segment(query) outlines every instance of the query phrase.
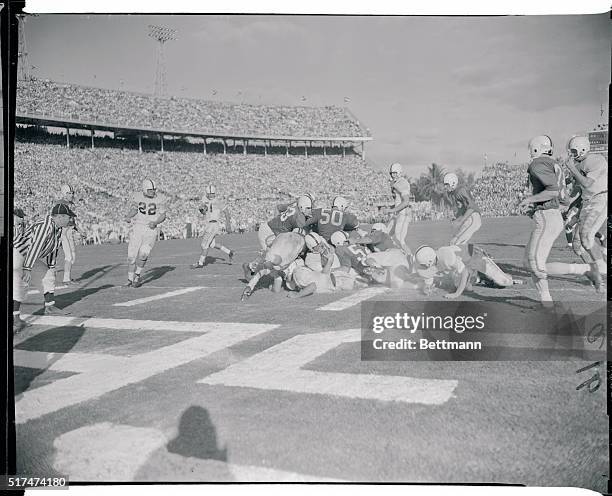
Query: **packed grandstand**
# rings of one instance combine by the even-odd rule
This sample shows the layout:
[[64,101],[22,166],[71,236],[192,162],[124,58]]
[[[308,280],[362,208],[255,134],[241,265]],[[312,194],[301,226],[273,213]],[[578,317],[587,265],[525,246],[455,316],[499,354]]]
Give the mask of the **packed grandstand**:
[[[124,237],[128,227],[123,221],[130,196],[140,188],[140,181],[145,177],[155,178],[161,191],[170,198],[169,216],[163,227],[165,238],[178,238],[186,236],[186,225],[191,223],[197,236],[199,216],[197,208],[207,184],[216,184],[219,195],[229,204],[232,226],[224,226],[226,230],[255,230],[259,222],[272,217],[276,203],[288,200],[305,191],[313,193],[319,203],[328,204],[333,196],[340,194],[350,199],[351,209],[364,223],[384,220],[379,207],[392,203],[386,170],[375,170],[357,153],[337,154],[258,153],[245,155],[241,152],[207,153],[185,140],[176,141],[163,152],[142,153],[129,140],[107,136],[97,137],[94,149],[87,137],[71,138],[70,148],[61,137],[48,132],[44,127],[18,128],[15,149],[15,204],[24,209],[29,219],[46,213],[56,196],[59,184],[68,183],[75,187],[80,230],[91,240],[95,234],[102,240]],[[276,107],[229,104],[177,98],[166,99],[114,90],[105,90],[49,81],[20,81],[17,102],[17,113],[145,128],[159,128],[179,131],[208,129],[220,135],[227,133],[285,136],[366,136],[367,132],[350,113],[339,107]],[[472,187],[473,193],[485,216],[502,216],[516,214],[517,195],[523,190],[526,167],[506,164],[492,164],[482,170]],[[413,204],[414,220],[439,218],[447,213],[427,200]]]

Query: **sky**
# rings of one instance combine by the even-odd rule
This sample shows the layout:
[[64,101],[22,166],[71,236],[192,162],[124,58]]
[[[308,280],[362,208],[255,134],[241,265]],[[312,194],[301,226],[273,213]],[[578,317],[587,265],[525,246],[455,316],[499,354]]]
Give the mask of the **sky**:
[[608,15],[469,17],[288,16],[213,16],[77,15],[41,14],[26,21],[26,39],[29,63],[36,77],[100,87],[153,93],[157,44],[147,35],[149,23],[176,29],[178,39],[165,44],[168,93],[188,97],[259,104],[344,105],[344,97],[350,98],[349,109],[369,128],[374,140],[366,145],[367,161],[375,168],[384,168],[394,161],[402,163],[410,176],[416,176],[434,161],[450,170],[460,167],[475,172],[488,161],[526,162],[528,141],[533,135],[549,134],[561,155],[569,136],[589,130],[607,118],[610,71],[610,31]]

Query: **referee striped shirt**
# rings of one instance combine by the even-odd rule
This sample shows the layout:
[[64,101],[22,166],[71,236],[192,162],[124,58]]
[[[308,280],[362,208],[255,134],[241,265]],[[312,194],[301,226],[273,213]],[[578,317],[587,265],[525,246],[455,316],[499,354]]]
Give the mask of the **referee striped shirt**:
[[40,258],[45,258],[49,268],[55,267],[58,251],[61,244],[60,238],[61,238],[62,229],[56,226],[50,214],[43,219],[39,220],[28,226],[19,234],[14,241],[13,246],[24,258],[23,269],[27,270],[31,270],[35,262]]

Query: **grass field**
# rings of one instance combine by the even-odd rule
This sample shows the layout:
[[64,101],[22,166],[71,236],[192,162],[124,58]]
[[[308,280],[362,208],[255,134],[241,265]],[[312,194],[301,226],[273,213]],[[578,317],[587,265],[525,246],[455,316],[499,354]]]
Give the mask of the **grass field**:
[[[124,289],[126,244],[81,247],[74,270],[79,286],[57,290],[57,304],[70,313],[64,317],[28,317],[31,325],[14,339],[18,473],[25,475],[69,475],[72,481],[347,481],[494,482],[583,487],[604,492],[608,476],[608,429],[603,366],[577,374],[586,361],[444,362],[365,362],[360,360],[360,300],[416,300],[425,298],[413,291],[379,289],[321,295],[295,300],[260,288],[245,304],[239,300],[244,286],[240,263],[253,258],[257,249],[256,237],[251,234],[225,236],[222,241],[238,253],[232,266],[219,255],[203,270],[193,271],[187,266],[198,258],[198,240],[158,242],[139,289]],[[486,219],[475,239],[512,277],[528,279],[521,262],[530,227],[526,218]],[[504,290],[479,287],[461,297],[467,301],[495,301],[525,314],[537,306],[535,289],[529,283]],[[606,302],[585,280],[567,276],[550,280],[552,297],[587,306]],[[428,222],[411,226],[412,249],[425,241],[439,247],[451,236],[448,222]],[[29,316],[43,305],[36,278],[22,311]],[[599,370],[603,386],[593,393],[576,387]],[[550,259],[573,260],[575,256],[560,237]]]

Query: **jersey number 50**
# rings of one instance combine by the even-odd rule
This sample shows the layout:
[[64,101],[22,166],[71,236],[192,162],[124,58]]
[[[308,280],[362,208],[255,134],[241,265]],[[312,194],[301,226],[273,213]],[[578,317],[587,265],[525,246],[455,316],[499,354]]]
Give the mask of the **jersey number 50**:
[[343,218],[343,212],[340,210],[334,210],[324,209],[321,213],[321,217],[320,224],[328,224],[330,223],[335,226],[341,226]]
[[144,202],[140,202],[138,205],[138,210],[141,214],[146,215],[155,215],[156,213],[156,204],[154,203],[149,203],[148,205],[148,209],[147,211],[147,206]]

